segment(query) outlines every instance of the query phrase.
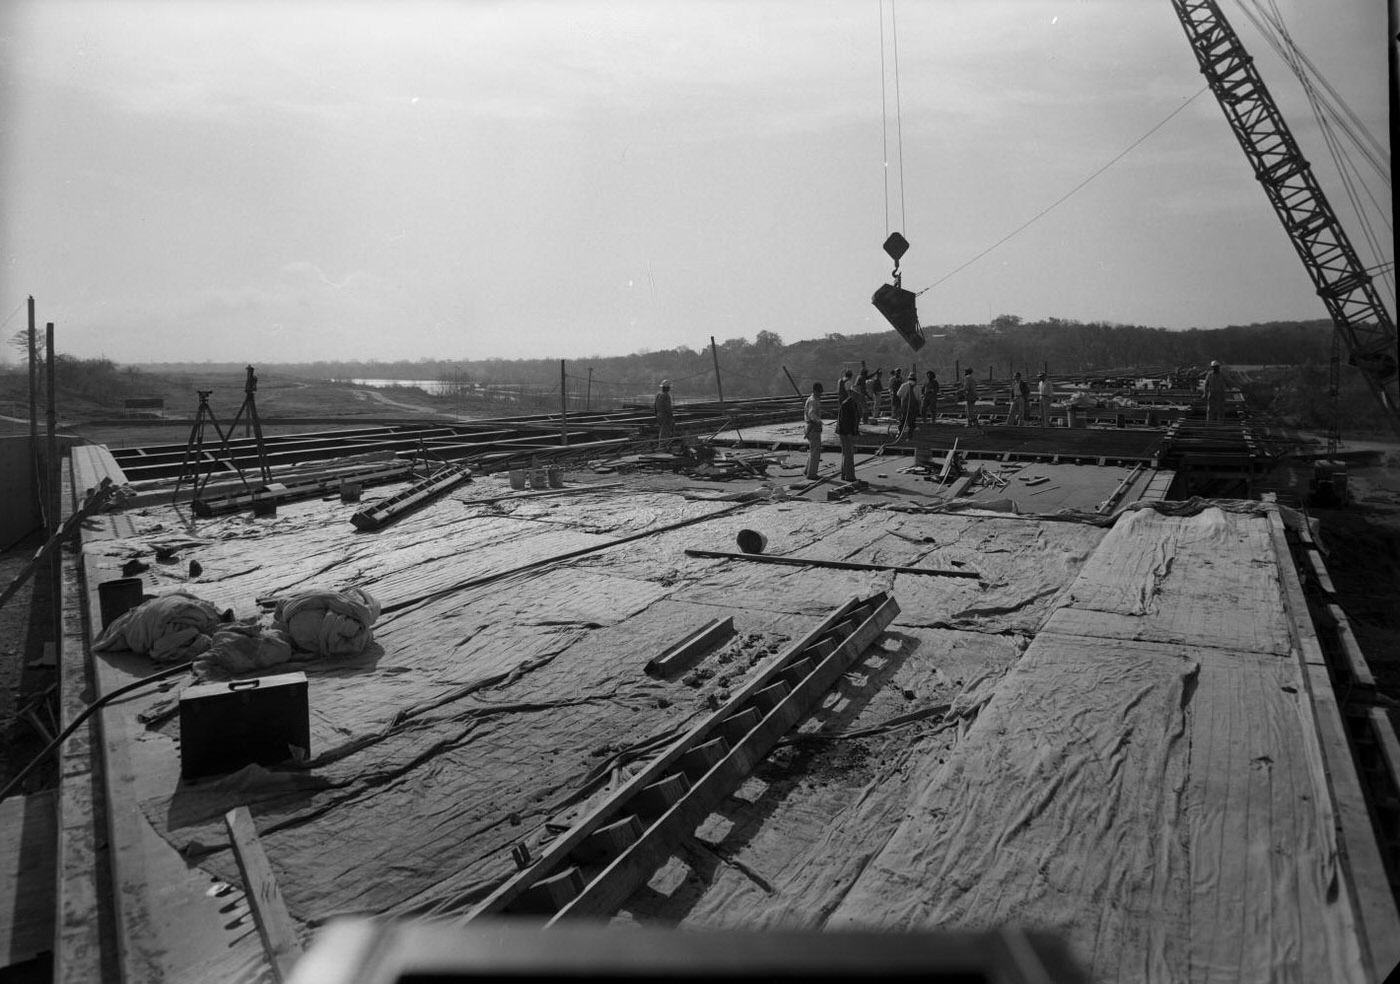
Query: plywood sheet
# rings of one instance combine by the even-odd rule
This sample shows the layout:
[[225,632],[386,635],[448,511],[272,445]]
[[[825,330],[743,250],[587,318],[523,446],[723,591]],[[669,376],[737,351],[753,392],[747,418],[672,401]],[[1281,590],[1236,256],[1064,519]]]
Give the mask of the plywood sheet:
[[1124,512],[1089,560],[1050,621],[1050,629],[1099,637],[1173,642],[1288,655],[1291,647],[1274,554],[1264,517],[1210,507],[1190,516],[1163,515],[1149,508]]
[[1319,793],[1308,770],[1299,731],[1299,683],[1295,664],[1266,654],[1042,633],[1000,687],[960,746],[917,796],[908,816],[833,912],[828,926],[981,929],[1008,922],[1062,932],[1097,980],[1346,980],[1353,965],[1334,888],[1337,875],[1330,832],[1318,828],[1313,800]]

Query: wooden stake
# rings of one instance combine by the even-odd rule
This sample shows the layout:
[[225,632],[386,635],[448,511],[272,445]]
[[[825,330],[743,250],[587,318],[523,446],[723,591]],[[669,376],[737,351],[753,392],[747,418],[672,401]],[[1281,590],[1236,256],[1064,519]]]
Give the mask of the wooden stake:
[[560,428],[561,444],[567,447],[568,443],[567,424],[567,385],[565,360],[560,359],[560,396],[561,418]]
[[32,497],[28,509],[33,510],[40,502],[38,462],[39,458],[38,413],[38,365],[34,299],[31,295],[28,299],[28,345],[29,367],[29,407],[30,441],[29,453],[30,459]]

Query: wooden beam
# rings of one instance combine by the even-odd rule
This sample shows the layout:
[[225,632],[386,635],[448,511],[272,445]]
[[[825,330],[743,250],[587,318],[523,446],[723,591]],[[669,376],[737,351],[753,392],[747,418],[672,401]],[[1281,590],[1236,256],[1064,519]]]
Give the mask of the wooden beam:
[[712,646],[719,640],[734,633],[733,616],[715,619],[698,629],[645,664],[645,673],[665,675],[686,668],[698,658],[699,654]]
[[301,953],[296,927],[287,909],[271,866],[259,840],[249,810],[241,805],[225,814],[225,820],[236,861],[243,881],[245,894],[260,938],[278,984],[286,981]]
[[973,579],[979,579],[980,575],[976,572],[875,564],[811,558],[740,553],[694,549],[685,549],[685,555],[699,558],[727,559],[795,566],[888,572]]

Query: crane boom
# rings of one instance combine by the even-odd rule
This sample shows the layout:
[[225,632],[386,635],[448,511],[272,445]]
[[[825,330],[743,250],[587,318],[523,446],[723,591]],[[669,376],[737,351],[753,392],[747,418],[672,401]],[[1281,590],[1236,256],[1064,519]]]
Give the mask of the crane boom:
[[1400,381],[1400,344],[1395,325],[1252,61],[1215,0],[1171,0],[1205,77],[1311,279],[1347,349],[1350,363],[1358,368],[1395,429],[1400,435],[1400,400],[1395,389]]

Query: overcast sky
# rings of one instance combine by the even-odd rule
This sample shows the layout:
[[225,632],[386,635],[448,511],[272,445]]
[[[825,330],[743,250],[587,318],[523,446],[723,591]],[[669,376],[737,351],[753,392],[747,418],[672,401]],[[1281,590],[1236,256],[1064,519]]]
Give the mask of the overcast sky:
[[[36,296],[39,322],[56,321],[59,351],[120,361],[578,357],[660,349],[773,331],[787,340],[889,329],[869,302],[892,266],[879,248],[891,228],[908,236],[904,286],[926,288],[1046,208],[1196,94],[1203,82],[1169,0],[899,0],[892,39],[889,0],[574,2],[85,2],[12,0],[0,8],[3,145],[0,305],[6,337],[25,324],[24,297]],[[922,324],[985,322],[1002,313],[1187,328],[1326,315],[1214,100],[1207,92],[1116,165],[1020,235],[918,298]],[[1386,139],[1385,4],[1375,0],[1278,0],[1296,41],[1382,142]],[[1340,211],[1342,194],[1299,86],[1231,1],[1224,6]]]

